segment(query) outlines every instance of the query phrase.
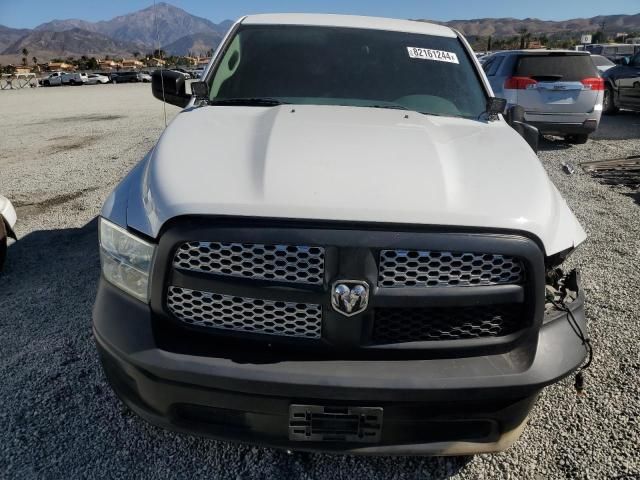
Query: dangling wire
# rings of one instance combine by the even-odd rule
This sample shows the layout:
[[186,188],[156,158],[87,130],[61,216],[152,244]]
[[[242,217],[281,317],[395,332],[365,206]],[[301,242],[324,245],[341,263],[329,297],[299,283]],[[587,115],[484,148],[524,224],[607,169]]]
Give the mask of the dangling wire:
[[163,69],[163,61],[161,53],[160,44],[159,32],[157,18],[157,13],[156,0],[154,0],[154,22],[156,33],[156,43],[159,60],[160,72],[162,93],[163,99],[163,105],[164,125],[166,129],[167,124],[167,120],[166,105],[164,84]]

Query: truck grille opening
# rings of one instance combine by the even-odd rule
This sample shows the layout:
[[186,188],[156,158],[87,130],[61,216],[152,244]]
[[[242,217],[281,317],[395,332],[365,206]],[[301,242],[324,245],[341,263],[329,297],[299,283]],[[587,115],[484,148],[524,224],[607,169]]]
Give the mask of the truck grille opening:
[[524,269],[521,261],[515,257],[493,254],[463,253],[456,253],[443,251],[413,250],[381,250],[379,259],[378,285],[385,288],[422,287],[479,286],[506,284],[518,284],[524,281]]
[[235,331],[304,338],[317,339],[321,337],[322,310],[321,305],[257,299],[220,294],[170,286],[168,290],[167,305],[172,314],[181,321],[196,326]]
[[448,308],[376,308],[374,315],[374,324],[372,338],[376,344],[383,344],[411,342],[473,339],[487,337],[499,337],[514,333],[524,327],[522,323],[522,307],[518,305],[488,305],[484,306]]
[[316,285],[322,285],[324,278],[324,271],[325,251],[322,247],[310,246],[275,244],[254,244],[193,241],[181,244],[175,254],[173,264],[174,268],[207,273],[253,279]]

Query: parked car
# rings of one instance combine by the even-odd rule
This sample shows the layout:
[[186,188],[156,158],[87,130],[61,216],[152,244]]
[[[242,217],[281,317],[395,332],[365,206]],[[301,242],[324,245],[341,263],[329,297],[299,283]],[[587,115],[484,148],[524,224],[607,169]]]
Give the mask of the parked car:
[[141,82],[142,80],[140,72],[131,71],[125,72],[119,72],[111,74],[111,81],[114,83],[120,83]]
[[87,83],[88,79],[88,75],[85,73],[67,72],[69,73],[64,73],[61,77],[62,85],[69,85],[73,86],[76,85],[83,85]]
[[206,68],[201,67],[193,70],[192,74],[192,78],[196,79],[200,79],[204,73],[205,69]]
[[621,108],[638,111],[640,111],[640,52],[633,57],[624,60],[622,65],[618,65],[610,69],[603,73],[603,77],[605,82],[605,87],[603,107],[604,113],[609,114],[614,114]]
[[[524,122],[522,107],[513,106],[504,118],[505,100],[495,98],[465,39],[453,29],[429,23],[351,16],[287,14],[247,16],[235,24],[207,81],[191,83],[194,96],[186,95],[184,76],[168,70],[153,72],[152,95],[187,109],[173,118],[156,145],[114,190],[102,209],[99,227],[102,272],[93,313],[93,331],[106,376],[121,399],[141,416],[156,425],[212,437],[295,449],[372,454],[464,454],[502,450],[518,438],[541,389],[573,372],[585,359],[583,295],[575,271],[562,274],[559,265],[585,238],[585,233],[548,177],[535,152],[538,131]],[[545,310],[545,287],[559,299]]]
[[182,68],[176,68],[174,69],[171,70],[184,74],[185,79],[191,79],[192,77],[188,71]]
[[62,85],[62,77],[64,74],[64,72],[53,72],[48,75],[48,76],[41,80],[40,81],[41,85],[46,86],[56,86]]
[[615,63],[603,56],[599,55],[593,55],[592,53],[591,58],[594,64],[600,73],[601,74],[611,68],[615,66]]
[[146,72],[140,72],[139,75],[139,80],[146,83],[151,82],[152,78],[150,74]]
[[507,99],[510,105],[520,105],[525,108],[525,120],[538,128],[541,133],[563,136],[569,143],[585,143],[589,135],[597,129],[601,117],[604,87],[604,83],[588,53],[571,50],[516,50],[496,53],[484,63],[483,68],[496,95]]
[[109,83],[110,80],[108,76],[100,74],[89,74],[87,77],[87,84],[104,84]]
[[16,236],[13,230],[17,220],[16,212],[10,201],[4,196],[0,195],[0,272],[2,269],[6,260],[8,245],[8,239],[11,238],[16,239]]

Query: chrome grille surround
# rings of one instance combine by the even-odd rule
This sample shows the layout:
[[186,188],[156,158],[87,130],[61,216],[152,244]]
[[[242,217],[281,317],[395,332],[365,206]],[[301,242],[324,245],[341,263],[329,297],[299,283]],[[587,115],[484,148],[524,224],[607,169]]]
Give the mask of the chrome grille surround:
[[520,305],[487,305],[475,307],[421,308],[381,308],[376,310],[375,315],[373,334],[374,341],[379,344],[427,341],[457,340],[504,336],[515,332],[522,327]]
[[172,314],[182,322],[197,326],[244,332],[249,332],[273,335],[317,339],[321,338],[322,310],[321,305],[290,302],[264,300],[199,291],[169,285],[167,296],[167,305]]
[[474,286],[523,283],[524,277],[524,269],[521,261],[514,257],[495,254],[461,253],[456,253],[444,251],[400,250],[381,250],[379,258],[378,285],[384,288]]
[[174,268],[207,273],[260,280],[264,280],[319,285],[323,284],[324,276],[325,251],[323,247],[276,244],[271,245],[259,244],[208,242],[192,241],[180,245],[175,254],[173,264]]

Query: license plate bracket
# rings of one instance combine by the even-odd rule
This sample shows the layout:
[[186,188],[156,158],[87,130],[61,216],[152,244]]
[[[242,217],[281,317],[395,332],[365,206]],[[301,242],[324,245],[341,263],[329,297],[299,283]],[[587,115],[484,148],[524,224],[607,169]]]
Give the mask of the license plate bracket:
[[296,441],[339,442],[368,443],[379,443],[381,437],[383,417],[383,407],[355,407],[333,406],[303,405],[294,404],[289,406],[289,440]]

